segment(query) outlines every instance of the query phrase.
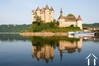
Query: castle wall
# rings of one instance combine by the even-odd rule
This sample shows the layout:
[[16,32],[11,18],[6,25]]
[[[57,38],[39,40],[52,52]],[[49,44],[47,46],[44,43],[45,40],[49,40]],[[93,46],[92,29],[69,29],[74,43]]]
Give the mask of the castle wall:
[[35,17],[34,19],[35,15],[32,15],[32,22],[36,21],[36,20]]
[[49,22],[53,21],[52,20],[52,12],[50,10],[49,15]]
[[53,21],[54,19],[54,11],[51,11],[49,14],[49,22]]
[[44,14],[43,12],[41,15],[41,20],[45,21]]
[[40,16],[41,16],[40,11],[36,11],[37,15]]
[[78,20],[77,22],[77,26],[81,28],[79,29],[82,29],[82,20]]
[[46,23],[49,22],[49,10],[47,10],[49,9],[45,10],[45,21]]
[[77,22],[65,22],[65,21],[61,19],[60,21],[59,19],[59,27],[68,27],[72,25],[76,26],[77,24]]
[[64,19],[60,19],[58,20],[59,22],[59,27],[65,27],[64,22],[66,21]]

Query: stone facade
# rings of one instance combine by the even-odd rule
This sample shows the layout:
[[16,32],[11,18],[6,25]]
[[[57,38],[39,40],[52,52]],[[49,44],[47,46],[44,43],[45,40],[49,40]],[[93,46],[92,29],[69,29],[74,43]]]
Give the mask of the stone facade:
[[79,14],[78,18],[77,19],[74,15],[70,15],[70,14],[66,16],[63,16],[62,14],[63,12],[61,7],[60,14],[60,15],[58,19],[59,23],[59,27],[67,27],[73,25],[81,28],[79,29],[82,29],[82,20]]
[[36,21],[36,20],[35,16],[39,16],[41,19],[41,20],[45,21],[45,23],[53,21],[54,17],[54,11],[53,7],[49,8],[47,4],[44,9],[44,6],[41,10],[38,6],[36,10],[32,10],[32,22]]

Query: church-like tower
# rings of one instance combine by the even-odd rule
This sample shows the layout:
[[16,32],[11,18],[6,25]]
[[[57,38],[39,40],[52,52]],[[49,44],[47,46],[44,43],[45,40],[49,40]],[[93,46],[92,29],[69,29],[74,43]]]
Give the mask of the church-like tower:
[[45,21],[45,23],[53,21],[54,17],[54,11],[53,7],[49,8],[47,4],[44,9],[44,6],[41,10],[38,6],[36,10],[32,10],[32,22],[36,21],[36,20],[35,16],[39,16],[41,19],[41,20]]

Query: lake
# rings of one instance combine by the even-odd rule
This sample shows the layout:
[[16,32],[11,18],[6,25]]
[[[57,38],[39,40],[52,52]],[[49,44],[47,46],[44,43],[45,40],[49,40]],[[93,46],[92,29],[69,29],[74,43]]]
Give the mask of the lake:
[[[87,65],[87,61],[86,57],[91,53],[92,53],[89,58],[90,60],[90,66],[94,66],[94,61],[95,57],[93,56],[95,56],[99,59],[99,37],[91,37],[75,38],[70,38],[65,36],[65,37],[36,37],[37,36],[31,37],[25,37],[21,36],[18,34],[0,34],[0,66],[89,66]],[[99,66],[99,60],[97,60],[96,58],[96,66]]]

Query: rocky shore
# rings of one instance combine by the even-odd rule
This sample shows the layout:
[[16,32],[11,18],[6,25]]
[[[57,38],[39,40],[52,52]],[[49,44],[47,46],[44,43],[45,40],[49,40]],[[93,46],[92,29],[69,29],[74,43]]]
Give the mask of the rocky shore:
[[54,32],[56,33],[50,32],[23,32],[25,33],[20,33],[20,35],[25,36],[67,36],[67,32]]

